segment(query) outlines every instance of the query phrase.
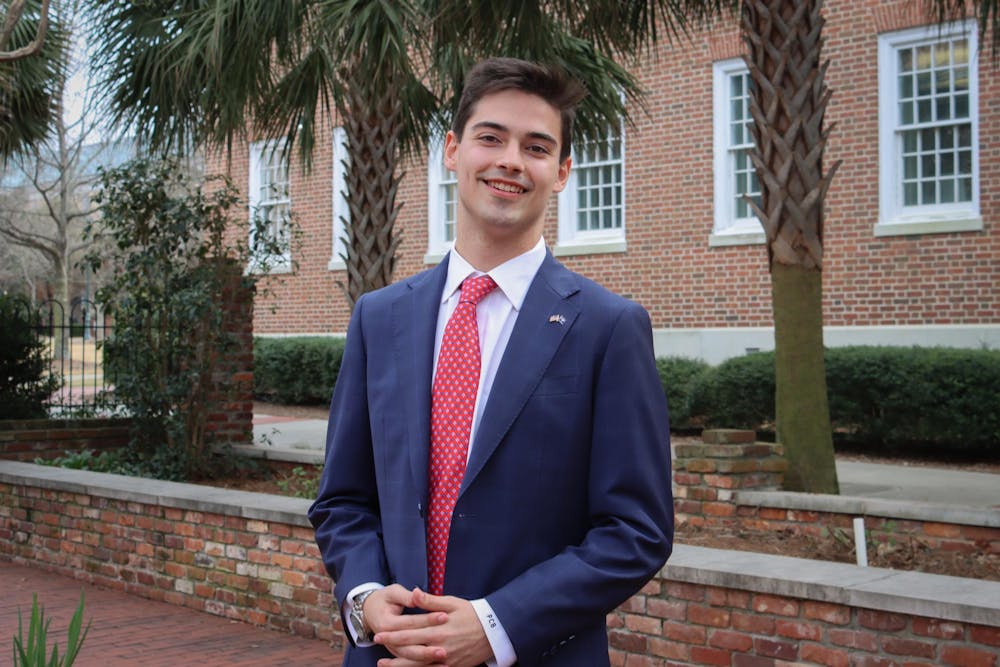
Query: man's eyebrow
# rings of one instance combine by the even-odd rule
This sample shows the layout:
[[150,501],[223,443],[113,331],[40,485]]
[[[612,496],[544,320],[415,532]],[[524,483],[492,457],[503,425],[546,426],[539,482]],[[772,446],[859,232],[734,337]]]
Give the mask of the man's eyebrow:
[[[471,128],[472,130],[483,129],[491,129],[505,133],[509,133],[509,127],[493,121],[481,121],[474,124]],[[544,141],[557,146],[558,140],[547,133],[541,132],[529,132],[528,136],[534,139]]]

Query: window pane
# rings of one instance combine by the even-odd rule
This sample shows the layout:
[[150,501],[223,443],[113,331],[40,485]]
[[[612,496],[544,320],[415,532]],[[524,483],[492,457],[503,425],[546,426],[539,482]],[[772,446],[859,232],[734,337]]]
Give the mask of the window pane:
[[913,97],[913,78],[910,74],[905,74],[900,77],[899,95],[902,100],[907,100]]
[[919,97],[928,96],[932,93],[931,86],[931,76],[930,72],[921,72],[917,74],[917,90]]
[[903,133],[903,148],[904,152],[909,154],[917,152],[917,141],[918,137],[916,132],[911,131]]
[[908,49],[901,49],[899,53],[900,72],[909,72],[913,70],[913,57],[912,50]]
[[958,94],[954,96],[955,106],[955,112],[954,114],[955,118],[969,118],[969,99],[967,94]]
[[955,172],[955,162],[953,153],[948,152],[941,155],[940,162],[940,170],[942,176],[952,176]]
[[933,121],[931,101],[928,99],[922,99],[917,101],[917,120],[921,123],[927,123]]
[[939,147],[942,149],[951,149],[954,145],[954,128],[950,126],[940,129],[938,137]]
[[934,180],[925,180],[921,182],[921,203],[926,204],[931,204],[936,203],[935,187],[936,183]]
[[958,152],[958,173],[964,175],[971,175],[972,171],[972,152],[969,150],[962,150]]
[[909,156],[904,158],[903,165],[904,163],[904,179],[912,179],[917,178],[917,160],[915,156]]
[[967,124],[957,126],[958,134],[958,146],[963,147],[971,147],[971,125]]
[[958,180],[959,189],[958,192],[958,197],[959,201],[967,202],[972,201],[972,178],[962,178]]
[[921,46],[916,48],[916,67],[920,70],[925,70],[930,68],[931,64],[931,47],[929,46]]
[[928,178],[935,176],[936,169],[935,168],[936,160],[934,154],[924,154],[921,158],[921,177]]
[[954,181],[950,179],[940,181],[940,203],[950,203],[954,202],[955,198]]
[[913,182],[904,184],[904,205],[909,206],[913,206],[918,204],[917,195],[917,184]]

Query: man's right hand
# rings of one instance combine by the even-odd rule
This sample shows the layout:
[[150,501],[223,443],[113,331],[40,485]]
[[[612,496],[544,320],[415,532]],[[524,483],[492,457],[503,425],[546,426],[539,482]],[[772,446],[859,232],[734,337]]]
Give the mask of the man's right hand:
[[[393,584],[374,592],[365,599],[363,606],[365,622],[374,633],[425,628],[445,624],[448,620],[448,614],[444,612],[436,612],[420,614],[404,614],[405,609],[414,607],[414,593],[398,584]],[[414,666],[445,667],[444,662],[446,656],[444,648],[419,645],[405,645],[383,644],[397,659],[385,663],[397,667]]]

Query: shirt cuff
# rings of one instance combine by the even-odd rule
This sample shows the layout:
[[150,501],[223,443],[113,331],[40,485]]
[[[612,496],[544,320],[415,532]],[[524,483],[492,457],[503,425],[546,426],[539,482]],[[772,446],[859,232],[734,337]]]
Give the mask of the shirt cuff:
[[512,644],[500,621],[489,604],[485,599],[478,599],[470,601],[482,626],[493,653],[493,659],[486,662],[487,667],[512,667],[518,660]]
[[[383,584],[371,583],[361,584],[351,589],[345,598],[342,608],[342,618],[349,619],[350,612],[354,599],[359,595],[367,591],[384,588]],[[355,645],[359,647],[366,647],[373,646],[374,642],[361,641],[354,629],[352,625],[348,622],[345,628],[346,632],[349,633]]]

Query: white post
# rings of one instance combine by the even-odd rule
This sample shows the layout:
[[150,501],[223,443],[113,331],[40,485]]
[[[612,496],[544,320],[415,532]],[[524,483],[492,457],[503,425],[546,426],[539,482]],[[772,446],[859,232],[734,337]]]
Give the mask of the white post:
[[856,561],[858,566],[864,567],[868,566],[867,552],[865,532],[864,521],[863,517],[855,517],[853,521],[854,536],[856,555]]

